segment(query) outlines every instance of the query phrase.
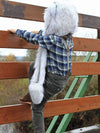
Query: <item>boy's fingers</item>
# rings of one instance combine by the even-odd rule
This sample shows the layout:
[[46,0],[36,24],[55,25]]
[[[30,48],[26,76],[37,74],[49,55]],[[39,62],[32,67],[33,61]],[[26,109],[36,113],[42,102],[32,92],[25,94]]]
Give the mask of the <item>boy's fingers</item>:
[[8,31],[12,33],[16,33],[16,29],[9,29]]
[[40,32],[38,31],[30,31],[33,33],[38,34]]

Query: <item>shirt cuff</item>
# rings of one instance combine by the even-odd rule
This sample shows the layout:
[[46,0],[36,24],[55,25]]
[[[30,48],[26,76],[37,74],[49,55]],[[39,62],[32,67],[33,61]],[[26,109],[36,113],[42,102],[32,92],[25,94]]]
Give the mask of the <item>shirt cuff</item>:
[[16,34],[18,37],[23,38],[23,36],[26,31],[27,30],[23,30],[17,29]]

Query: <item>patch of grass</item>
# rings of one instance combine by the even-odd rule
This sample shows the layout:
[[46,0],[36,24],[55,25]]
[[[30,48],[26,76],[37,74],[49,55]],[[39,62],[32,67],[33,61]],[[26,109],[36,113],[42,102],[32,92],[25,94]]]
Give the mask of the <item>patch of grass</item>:
[[18,103],[18,100],[19,98],[24,96],[28,91],[28,81],[29,83],[28,79],[11,79],[9,80],[0,80],[0,106],[12,104],[14,104]]

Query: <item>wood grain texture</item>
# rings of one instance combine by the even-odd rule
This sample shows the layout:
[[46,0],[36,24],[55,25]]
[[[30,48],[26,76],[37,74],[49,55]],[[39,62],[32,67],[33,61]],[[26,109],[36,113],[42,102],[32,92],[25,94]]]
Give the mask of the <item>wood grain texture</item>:
[[79,14],[79,26],[81,27],[85,27],[99,29],[100,27],[100,17],[94,16],[83,14]]
[[[0,0],[0,16],[5,17],[15,18],[22,19],[31,20],[38,21],[42,21],[43,23],[43,15],[45,7],[37,6],[26,4],[15,2],[8,1],[4,0]],[[100,17],[97,17],[83,14],[79,14],[79,26],[82,27],[94,28],[99,29],[100,27]]]
[[[99,96],[95,96],[79,98],[63,100],[51,101],[47,102],[47,103],[44,110],[44,117],[48,117],[58,115],[63,115],[63,114],[79,112],[84,111],[95,109],[96,109],[100,108],[100,94]],[[14,105],[4,106],[0,107],[0,124],[3,124],[16,122],[21,121],[32,120],[32,114],[31,110],[30,105],[26,104],[20,104],[18,105]]]
[[73,62],[72,67],[72,75],[98,75],[100,72],[100,62]]
[[12,105],[1,107],[0,108],[0,124],[12,123],[15,122],[22,121],[31,120],[32,119],[32,115],[30,105],[26,104],[21,105],[23,104],[20,104],[16,105]]
[[[12,34],[8,31],[0,31],[0,48],[11,48],[26,49],[37,49],[38,47],[38,45],[33,45],[32,43],[28,43],[23,39],[17,37],[16,35]],[[100,52],[100,39],[93,39],[79,38],[75,37],[73,38],[74,44],[73,52],[74,51],[91,51]]]
[[25,62],[1,62],[0,65],[0,79],[12,79],[23,78],[27,78],[28,77],[29,65],[31,63],[27,62],[23,63]]
[[[53,101],[47,103],[44,110],[44,117],[48,117],[52,116],[65,114],[79,112],[89,110],[100,108],[100,95],[98,96],[85,97],[72,99],[62,100],[58,100],[54,102],[51,102]],[[51,107],[51,111],[50,109]]]
[[[29,66],[30,62],[1,62],[0,65],[0,79],[11,79],[24,78],[28,78],[28,76]],[[72,65],[72,74],[71,74],[72,76],[79,75],[96,75],[100,74],[100,62],[73,62]]]
[[73,38],[74,46],[73,51],[85,51],[98,52],[100,51],[100,39],[93,39],[81,38],[75,37]]
[[39,21],[43,21],[43,17],[44,7],[37,6],[26,4],[15,2],[8,1],[4,0],[0,0],[0,16],[3,17],[15,18],[29,20]]

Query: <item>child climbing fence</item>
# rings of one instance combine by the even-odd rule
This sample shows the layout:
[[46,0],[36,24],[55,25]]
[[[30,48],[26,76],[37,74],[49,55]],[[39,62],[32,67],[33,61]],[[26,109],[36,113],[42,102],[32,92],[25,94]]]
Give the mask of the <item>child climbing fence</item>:
[[[98,39],[77,38],[73,38],[74,42],[74,46],[73,50],[76,51],[85,51],[98,52],[98,62],[73,62],[72,65],[72,76],[81,75],[100,75],[100,38],[100,18],[98,17],[80,14],[79,15],[79,26],[83,27],[94,28],[98,30]],[[48,117],[52,116],[65,114],[77,112],[94,109],[99,108],[100,108],[100,96],[97,96],[77,98],[76,97],[81,97],[82,96],[77,94],[77,96],[76,95],[74,99],[51,101],[50,101],[46,104],[44,112],[44,117]],[[43,21],[43,17],[44,7],[35,6],[31,5],[13,2],[2,0],[0,0],[0,16],[3,17],[7,17],[23,19],[38,21]],[[32,118],[31,112],[30,105],[24,104],[17,104],[19,105],[15,105],[0,107],[0,124],[10,123],[15,122],[29,120],[33,119]],[[28,71],[30,62],[26,63],[27,62],[1,62],[0,65],[0,79],[8,79],[27,78],[28,76]],[[37,46],[26,42],[22,39],[20,39],[17,37],[13,35],[8,31],[0,31],[0,48],[10,48],[33,49],[37,49]],[[99,94],[100,94],[100,76],[98,76],[98,86]],[[64,131],[66,126],[62,127],[63,128],[58,128],[59,132]],[[84,79],[84,84],[86,84],[90,78],[89,76],[88,79]]]

